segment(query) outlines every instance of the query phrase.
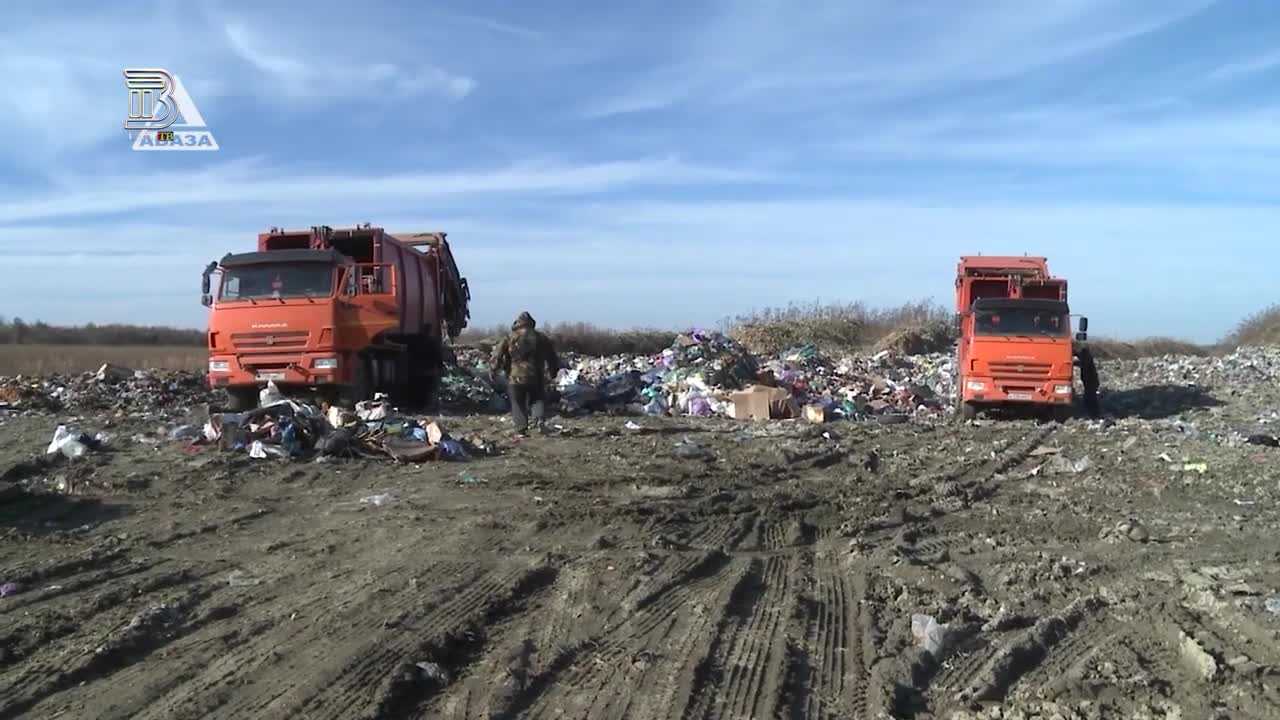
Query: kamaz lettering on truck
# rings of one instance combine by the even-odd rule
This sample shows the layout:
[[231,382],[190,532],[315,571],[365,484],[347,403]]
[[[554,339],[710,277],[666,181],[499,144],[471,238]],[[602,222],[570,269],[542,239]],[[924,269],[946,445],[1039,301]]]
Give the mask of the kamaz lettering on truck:
[[454,261],[444,232],[395,234],[367,225],[339,230],[323,226],[297,231],[275,229],[259,235],[257,252],[229,254],[204,269],[202,302],[210,309],[208,336],[210,387],[227,390],[236,409],[254,407],[259,389],[270,380],[283,388],[300,387],[360,402],[381,390],[403,402],[429,402],[434,399],[448,349],[445,343],[467,327],[469,290]]

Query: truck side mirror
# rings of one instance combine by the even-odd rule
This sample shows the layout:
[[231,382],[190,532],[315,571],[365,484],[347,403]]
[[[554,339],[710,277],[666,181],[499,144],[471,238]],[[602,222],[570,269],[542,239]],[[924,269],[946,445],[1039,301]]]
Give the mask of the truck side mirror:
[[210,262],[203,271],[202,275],[201,290],[202,294],[201,301],[202,305],[206,307],[211,307],[212,303],[210,275],[217,269],[218,262]]
[[1079,321],[1079,331],[1082,333],[1087,333],[1089,324],[1087,317],[1081,317]]

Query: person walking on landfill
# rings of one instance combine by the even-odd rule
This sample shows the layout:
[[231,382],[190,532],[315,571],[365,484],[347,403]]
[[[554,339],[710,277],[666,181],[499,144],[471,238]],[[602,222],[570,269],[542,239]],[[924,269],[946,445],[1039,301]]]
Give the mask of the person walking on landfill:
[[530,416],[540,432],[545,432],[545,408],[548,382],[563,367],[552,342],[545,334],[537,331],[535,319],[527,311],[521,313],[512,324],[512,332],[498,344],[493,353],[492,366],[507,373],[509,395],[515,432],[522,437],[528,437]]

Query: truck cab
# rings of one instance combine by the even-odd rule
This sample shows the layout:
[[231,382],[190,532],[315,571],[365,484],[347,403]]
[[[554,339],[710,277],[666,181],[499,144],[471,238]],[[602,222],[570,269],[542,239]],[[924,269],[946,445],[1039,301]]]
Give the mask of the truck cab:
[[1066,280],[1049,275],[1046,258],[962,256],[957,275],[957,319],[958,325],[957,370],[959,411],[964,419],[974,418],[983,408],[1018,407],[1047,413],[1062,422],[1071,414],[1075,399],[1073,338]]
[[[236,407],[252,407],[259,388],[270,380],[278,385],[319,389],[360,385],[362,360],[349,351],[352,346],[361,346],[368,333],[395,326],[392,269],[357,262],[333,250],[291,249],[226,255],[206,272],[217,270],[216,296],[206,287],[205,303],[211,307],[208,341],[210,386],[228,390]],[[379,312],[379,303],[388,307]]]

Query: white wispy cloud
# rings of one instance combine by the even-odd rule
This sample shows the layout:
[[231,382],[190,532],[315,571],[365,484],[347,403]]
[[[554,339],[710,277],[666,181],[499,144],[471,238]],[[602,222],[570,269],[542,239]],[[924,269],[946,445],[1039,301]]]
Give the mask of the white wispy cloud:
[[583,114],[593,117],[661,109],[679,103],[732,103],[789,91],[848,90],[838,101],[884,101],[1013,77],[1069,60],[1094,54],[1188,18],[1210,6],[1215,0],[1179,0],[1163,3],[1074,0],[1035,4],[1006,0],[962,5],[954,3],[853,3],[825,0],[807,5],[804,11],[770,0],[723,2],[721,12],[672,55],[657,54],[655,67],[623,88],[587,103]]
[[1208,78],[1212,80],[1223,80],[1234,79],[1239,77],[1272,71],[1280,68],[1280,50],[1273,50],[1251,57],[1221,65],[1208,74]]
[[544,32],[513,22],[490,17],[435,8],[433,12],[440,16],[458,23],[470,24],[506,36],[526,40],[540,40],[546,37]]
[[[962,115],[921,124],[887,127],[835,143],[854,157],[874,157],[957,163],[994,162],[1034,171],[1039,168],[1089,167],[1128,171],[1159,170],[1193,174],[1205,172],[1223,173],[1216,181],[1218,190],[1255,184],[1260,174],[1280,180],[1280,169],[1273,160],[1280,151],[1280,105],[1231,112],[1155,104],[1146,108],[1136,105],[1129,112],[1116,114],[1052,106],[1039,113],[1027,108],[1015,113]],[[1256,191],[1269,191],[1266,186],[1254,186]]]
[[501,194],[520,195],[589,195],[625,188],[677,187],[709,183],[758,182],[766,177],[755,172],[688,163],[674,156],[638,160],[571,164],[556,162],[529,162],[480,171],[387,174],[319,173],[300,175],[252,161],[233,162],[188,172],[171,171],[109,177],[60,175],[56,191],[0,201],[0,225],[41,220],[188,208],[232,207],[243,213],[259,208],[288,207],[293,215],[311,212],[365,212],[430,199]]
[[235,55],[268,77],[269,82],[257,85],[266,94],[283,93],[293,98],[375,97],[388,91],[401,95],[432,93],[456,99],[463,98],[475,88],[475,81],[469,77],[450,73],[439,67],[428,65],[401,66],[390,62],[363,63],[342,57],[342,51],[337,48],[326,48],[324,52],[317,52],[313,46],[299,47],[296,52],[289,54],[277,49],[279,44],[274,38],[270,41],[244,24],[233,21],[222,28],[228,45]]

